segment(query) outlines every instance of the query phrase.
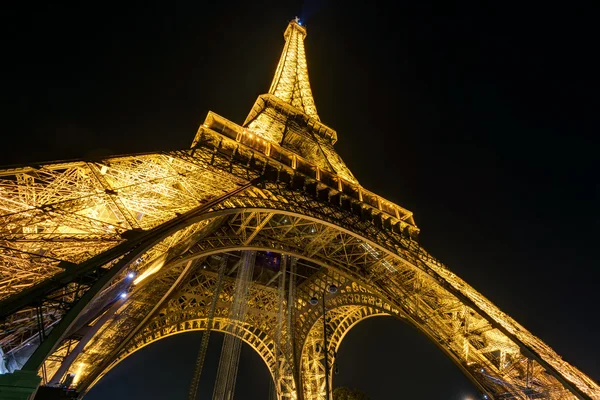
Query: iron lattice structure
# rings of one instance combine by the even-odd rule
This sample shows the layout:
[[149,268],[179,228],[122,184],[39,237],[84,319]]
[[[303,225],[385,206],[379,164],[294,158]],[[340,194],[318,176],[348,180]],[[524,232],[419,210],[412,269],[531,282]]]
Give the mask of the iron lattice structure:
[[[187,331],[210,329],[235,335],[258,352],[271,372],[279,399],[324,399],[327,354],[330,368],[345,334],[357,323],[371,316],[392,315],[414,326],[441,349],[491,399],[600,399],[600,387],[426,252],[417,242],[418,231],[411,212],[361,187],[333,148],[338,134],[319,120],[310,87],[304,48],[305,29],[293,20],[285,30],[285,46],[268,94],[260,96],[242,126],[210,112],[196,134],[191,149],[0,169],[0,345],[5,359],[0,370],[0,393],[12,393],[10,379],[24,381],[38,374],[42,384],[55,384],[70,376],[82,395],[113,367],[134,352],[165,337]],[[231,313],[234,296],[234,278],[246,251],[255,253],[256,266],[250,280],[243,317]],[[338,293],[326,295],[326,319],[321,307],[311,306],[310,299],[322,295],[330,284],[338,285]],[[330,336],[325,350],[323,330]]]

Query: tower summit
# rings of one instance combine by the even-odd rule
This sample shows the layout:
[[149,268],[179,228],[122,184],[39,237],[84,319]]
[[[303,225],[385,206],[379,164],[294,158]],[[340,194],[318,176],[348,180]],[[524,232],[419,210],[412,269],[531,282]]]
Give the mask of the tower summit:
[[222,133],[226,130],[240,139],[247,134],[272,146],[282,147],[286,152],[291,152],[300,164],[304,161],[321,171],[335,175],[352,184],[358,184],[357,180],[333,147],[337,140],[337,132],[321,122],[316,110],[309,81],[304,42],[307,32],[297,17],[290,21],[284,33],[285,44],[268,93],[263,94],[258,97],[242,126],[236,124],[214,113],[210,112],[198,131],[192,144],[193,148],[200,140],[203,130],[207,128]]
[[296,18],[290,21],[284,33],[285,44],[268,93],[260,96],[256,101],[243,126],[262,139],[278,144],[302,157],[319,168],[337,175],[352,183],[359,183],[332,146],[337,140],[337,133],[321,122],[316,109],[309,82],[304,40],[307,34],[305,27],[301,26],[300,20]]
[[308,75],[304,44],[304,40],[306,36],[306,30],[301,24],[300,20],[297,17],[289,23],[284,33],[285,43],[269,92],[271,94],[285,102],[302,111],[309,116],[319,120],[311,90]]

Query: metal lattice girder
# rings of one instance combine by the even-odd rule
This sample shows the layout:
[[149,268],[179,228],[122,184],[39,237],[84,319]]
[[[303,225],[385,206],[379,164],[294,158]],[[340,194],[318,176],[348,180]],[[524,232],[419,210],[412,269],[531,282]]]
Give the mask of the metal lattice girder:
[[[413,213],[361,187],[333,148],[338,134],[319,121],[310,90],[303,44],[305,30],[293,21],[285,32],[286,44],[269,94],[259,96],[243,127],[210,112],[194,139],[193,149],[83,161],[55,163],[0,170],[0,345],[5,355],[29,355],[27,347],[37,348],[24,367],[58,379],[63,371],[75,374],[76,386],[84,393],[108,371],[132,353],[167,336],[187,331],[211,329],[235,335],[258,352],[277,382],[277,397],[306,400],[322,398],[326,386],[324,355],[334,360],[336,351],[348,330],[364,318],[387,314],[407,321],[430,339],[490,398],[600,399],[600,387],[495,306],[419,246]],[[239,268],[235,257],[247,250],[261,255],[260,271],[248,286],[247,316],[242,323],[232,315],[234,280],[226,276],[211,322],[211,303],[219,287],[214,261],[225,253],[231,256],[230,275]],[[273,257],[291,256],[287,302],[284,306],[276,281],[284,273]],[[332,283],[340,289],[326,300],[327,318],[308,302]],[[327,350],[323,348],[321,332],[325,326],[331,336]],[[121,305],[114,302],[121,290],[128,293]],[[127,281],[129,271],[137,276]]]
[[0,173],[0,299],[13,295],[63,271],[72,264],[78,264],[123,242],[123,233],[134,228],[151,229],[235,188],[244,182],[231,176],[221,174],[207,163],[202,162],[202,155],[197,152],[194,159],[178,157],[175,153],[110,158],[97,163],[81,162],[45,165],[38,168],[26,167]]
[[276,279],[279,281],[277,285],[278,295],[278,305],[276,325],[274,339],[274,349],[273,351],[276,363],[275,368],[274,380],[278,388],[277,392],[281,391],[282,381],[283,376],[285,376],[285,368],[290,360],[286,360],[285,353],[286,349],[284,345],[283,337],[284,329],[290,327],[286,325],[287,316],[286,313],[286,296],[286,284],[287,263],[288,257],[283,255],[280,262],[280,270],[268,283]]
[[296,108],[300,109],[306,114],[317,119],[318,117],[309,81],[304,46],[304,39],[306,36],[306,30],[296,22],[291,22],[284,33],[286,42],[271,85],[269,92]]
[[204,362],[208,347],[209,340],[217,305],[219,300],[219,296],[221,292],[221,288],[227,265],[228,256],[224,256],[221,261],[221,264],[219,268],[216,284],[213,293],[207,318],[207,324],[206,329],[203,333],[199,352],[197,358],[188,396],[189,400],[196,400],[198,389]]
[[[306,257],[311,257],[322,264],[343,268],[349,273],[357,277],[359,272],[371,282],[384,281],[389,283],[379,289],[384,295],[402,298],[404,310],[413,313],[415,320],[429,326],[429,335],[438,342],[446,342],[453,345],[447,348],[458,359],[465,358],[462,367],[466,368],[470,365],[485,365],[492,371],[502,369],[490,351],[481,357],[481,347],[497,346],[489,337],[503,337],[504,347],[513,350],[517,347],[499,330],[492,335],[484,333],[491,329],[491,323],[472,310],[460,312],[461,300],[441,286],[420,268],[411,267],[405,259],[388,257],[388,265],[383,265],[376,260],[385,250],[338,229],[303,217],[283,214],[269,219],[268,223],[263,225],[260,234],[255,235],[255,243],[260,246],[260,239],[264,243],[259,248],[272,249],[276,238],[280,244],[287,244],[286,251],[320,248],[317,255],[312,249]],[[227,233],[226,229],[234,229],[241,225],[240,219],[256,218],[245,211],[241,213],[234,213],[228,227],[224,227],[212,237],[208,237],[196,244],[192,249],[196,255],[205,254],[213,249],[222,248],[228,249],[243,248],[244,243],[238,240],[245,237]],[[451,340],[460,333],[457,328],[467,324],[467,318],[470,329],[477,328],[477,331],[468,330],[469,338]],[[328,230],[337,232],[336,240],[323,241],[323,232]],[[306,339],[306,332],[299,332],[296,337]],[[480,341],[473,339],[474,334],[482,337]],[[483,380],[488,379],[483,376],[477,379]],[[371,269],[375,275],[368,274]]]
[[[403,257],[403,251],[393,256],[383,247],[367,240],[370,229],[366,229],[363,237],[327,223],[301,215],[293,215],[288,211],[284,214],[274,215],[263,224],[264,219],[248,211],[237,211],[233,208],[229,223],[194,245],[190,250],[195,257],[217,251],[248,248],[247,236],[234,234],[242,225],[254,232],[260,227],[260,232],[255,235],[250,247],[266,249],[276,249],[315,261],[322,265],[337,268],[355,279],[360,279],[371,285],[371,295],[361,294],[360,298],[376,304],[378,296],[393,299],[393,303],[412,319],[413,323],[443,348],[479,384],[491,393],[514,391],[518,385],[509,383],[503,384],[505,364],[512,362],[516,349],[521,349],[512,338],[496,328],[493,333],[488,333],[495,322],[481,312],[466,305],[461,293],[447,288],[431,276],[425,265],[419,263],[415,266]],[[267,200],[272,207],[277,196],[263,192],[263,196],[245,193],[237,196],[231,202],[239,205],[250,199],[256,204]],[[304,324],[296,335],[297,343],[303,343],[311,327]],[[299,300],[306,308],[307,301],[313,293],[301,287],[297,290],[304,295]],[[288,200],[294,197],[289,194],[279,207],[291,207],[296,206]],[[548,385],[556,386],[557,382],[550,376],[542,380]],[[225,208],[215,207],[213,213],[223,215]],[[495,353],[500,349],[504,350],[499,358]],[[476,374],[483,367],[487,374]],[[355,231],[359,233],[360,224],[355,224]],[[261,221],[250,229],[252,221]],[[302,205],[311,200],[305,198]]]
[[321,123],[315,106],[309,81],[304,42],[306,30],[293,20],[288,26],[284,34],[285,44],[268,94],[260,95],[243,125],[247,128],[244,132],[252,139],[254,134],[257,139],[273,144],[278,144],[294,152],[319,168],[333,173],[352,183],[357,183],[356,178],[333,148],[338,136],[334,130]]
[[[247,251],[243,253],[241,264],[237,270],[237,274],[228,317],[231,323],[228,330],[229,335],[226,335],[223,344],[213,395],[213,400],[233,400],[241,350],[241,340],[238,325],[246,321],[247,306],[250,301],[248,288],[253,277],[256,255],[256,251]],[[211,323],[211,317],[215,317],[209,314],[209,323]]]
[[[157,315],[128,345],[122,349],[122,353],[117,360],[110,360],[117,362],[131,353],[165,336],[185,331],[189,329],[205,329],[208,319],[207,306],[214,295],[214,290],[216,286],[216,277],[214,273],[200,269],[188,279],[187,283],[173,296],[171,301]],[[247,342],[256,349],[268,365],[273,367],[277,364],[269,341],[274,337],[273,332],[266,330],[274,327],[277,318],[278,300],[277,290],[264,291],[257,287],[250,287],[248,301],[248,317],[246,322],[232,321],[229,314],[234,296],[234,279],[226,278],[224,282],[214,320],[214,330],[225,332],[239,337]],[[96,354],[92,357],[82,358],[86,364],[93,368],[104,359],[104,351],[109,350],[103,345],[100,353]]]
[[[68,226],[39,233],[16,234],[7,224],[4,231],[11,230],[12,236],[6,239],[12,249],[0,248],[0,277],[7,277],[7,285],[0,292],[9,297],[0,303],[0,313],[4,319],[3,328],[0,332],[0,344],[7,353],[18,351],[35,336],[36,322],[31,318],[36,304],[41,304],[48,318],[43,319],[47,331],[62,318],[65,312],[88,291],[97,280],[105,279],[107,283],[118,270],[113,271],[115,265],[127,266],[139,270],[144,270],[148,262],[161,263],[153,258],[153,252],[168,255],[171,251],[170,246],[185,247],[183,239],[188,231],[179,227],[177,220],[184,220],[197,209],[211,205],[210,201],[231,187],[233,192],[242,189],[245,181],[233,176],[218,176],[207,161],[214,160],[209,151],[193,151],[185,153],[185,160],[176,156],[184,152],[175,152],[171,155],[143,155],[138,163],[134,157],[116,157],[111,165],[118,166],[120,161],[125,160],[127,164],[147,166],[154,159],[154,173],[161,160],[164,168],[182,170],[179,164],[188,166],[190,179],[194,181],[206,174],[213,176],[212,192],[206,191],[206,198],[201,198],[202,191],[197,192],[198,198],[194,200],[195,208],[182,215],[165,211],[165,218],[171,218],[162,224],[134,236],[129,235],[128,231],[118,233],[129,240],[110,241],[103,246],[111,248],[78,264],[67,263],[68,259],[51,261],[63,270],[37,276],[44,281],[32,287],[31,271],[39,271],[35,265],[39,258],[22,248],[35,246],[43,254],[44,248],[65,250],[63,242],[79,241],[73,246],[90,251],[87,240],[91,236],[82,232],[69,233],[72,228]],[[136,186],[140,192],[140,199],[160,197],[160,190],[170,192],[165,187],[185,188],[181,184],[188,172],[180,172],[176,183],[173,176],[160,177],[149,181],[133,175],[139,172],[130,170],[132,185],[122,189],[126,192]],[[144,237],[149,237],[151,251],[133,263],[124,264],[127,258],[132,259],[133,252],[124,258],[124,254],[135,248],[144,253]],[[10,269],[2,269],[2,261],[11,264],[14,253],[19,254],[19,260],[23,263],[25,272],[16,274]],[[48,215],[46,225],[67,224],[62,217],[65,213]],[[56,172],[70,169],[61,164],[38,168]],[[17,170],[6,171],[4,175],[31,173],[31,168],[25,167]],[[4,214],[1,218],[22,218],[28,211]],[[159,243],[152,236],[159,239],[165,229],[175,233]],[[86,169],[88,163],[71,163],[71,169]],[[69,200],[55,203],[51,207],[70,207]],[[34,191],[43,191],[43,184],[38,184],[33,188],[21,188]],[[208,180],[201,184],[191,183],[191,186],[209,188]],[[167,207],[170,195],[166,195],[161,209]],[[27,206],[37,212],[40,207],[34,204]],[[185,207],[177,206],[173,208],[184,211]],[[99,170],[109,175],[108,168]],[[107,225],[107,229],[114,230],[114,225]],[[11,294],[18,287],[20,292]],[[82,197],[94,197],[88,193]],[[52,330],[51,335],[56,334],[56,330]],[[30,198],[41,198],[37,195]],[[95,234],[91,238],[97,240]],[[177,196],[179,202],[182,196]],[[246,173],[249,178],[253,175]],[[122,170],[118,175],[122,177]]]
[[[496,328],[477,311],[465,305],[463,301],[438,283],[431,275],[398,257],[388,257],[389,267],[375,261],[378,254],[383,254],[384,250],[374,244],[365,245],[366,241],[333,226],[298,216],[285,214],[273,215],[248,247],[243,236],[233,234],[240,225],[240,219],[257,218],[246,211],[233,213],[226,224],[212,236],[206,237],[190,249],[190,255],[179,260],[176,264],[217,252],[248,248],[272,250],[274,245],[279,251],[314,261],[317,265],[327,265],[345,273],[316,274],[297,288],[295,343],[304,348],[321,315],[307,304],[310,297],[324,289],[329,281],[337,283],[340,290],[327,307],[333,309],[357,305],[382,313],[407,319],[441,347],[479,385],[490,394],[505,393],[523,393],[522,376],[514,373],[519,368],[513,365],[525,357],[512,339]],[[194,317],[192,323],[186,323],[183,316],[167,317],[140,342],[145,345],[159,337],[186,329],[201,329],[202,321],[197,319],[198,313],[190,305],[191,297],[186,297],[188,304],[180,299],[178,309]],[[276,289],[262,288],[260,292],[254,292],[261,311],[248,312],[253,315],[261,315],[268,320],[257,321],[257,326],[276,326]],[[536,376],[537,386],[531,389],[539,392],[561,384],[536,363],[540,372]],[[322,234],[327,229],[338,233],[337,240],[323,241]],[[270,289],[272,306],[268,307],[263,299]],[[169,323],[177,323],[178,329],[167,328]],[[305,251],[319,247],[318,253]],[[310,246],[312,241],[318,242],[320,246]],[[273,360],[273,354],[263,357]],[[306,350],[301,350],[297,353],[305,354]],[[486,373],[478,373],[483,368]],[[366,283],[358,284],[359,279]],[[95,365],[91,359],[88,364]],[[343,338],[342,333],[335,334]]]

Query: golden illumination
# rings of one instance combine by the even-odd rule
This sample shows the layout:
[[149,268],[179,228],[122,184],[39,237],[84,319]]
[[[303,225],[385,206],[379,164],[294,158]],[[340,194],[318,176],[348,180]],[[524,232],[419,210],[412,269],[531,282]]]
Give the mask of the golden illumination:
[[[87,338],[63,336],[43,367],[52,375],[66,358],[74,359],[67,369],[75,372],[75,383],[84,393],[123,359],[151,343],[181,332],[207,329],[210,299],[218,298],[212,329],[235,334],[257,351],[271,372],[279,399],[325,399],[324,322],[332,333],[326,350],[332,366],[339,346],[351,328],[366,318],[388,315],[407,321],[434,342],[480,387],[503,398],[600,399],[600,387],[438,261],[419,245],[412,212],[362,187],[333,148],[338,134],[319,120],[308,78],[304,43],[306,29],[293,20],[284,32],[285,44],[269,92],[258,97],[243,126],[210,112],[198,130],[190,149],[107,158],[98,162],[79,161],[0,169],[0,300],[8,304],[33,286],[57,282],[56,275],[72,277],[85,262],[112,249],[122,252],[97,267],[100,272],[118,271],[79,315],[78,324],[96,329]],[[232,258],[228,271],[236,269],[234,256],[247,249],[289,255],[291,265],[302,264],[302,273],[290,274],[283,286],[273,277],[250,285],[245,319],[230,318],[235,280],[226,275],[218,292],[216,273],[199,265],[227,254]],[[0,347],[9,355],[38,336],[36,305],[28,305],[7,318],[0,333]],[[65,306],[84,297],[79,278],[52,293],[62,301],[46,302],[41,309],[48,332],[65,314]],[[327,322],[310,301],[334,283],[339,291],[327,299]],[[126,285],[128,298],[112,315],[102,306]],[[137,253],[140,237],[154,240]],[[72,341],[83,350],[68,357]],[[112,270],[121,260],[128,262],[123,269]],[[93,315],[94,306],[104,314]]]
[[80,380],[82,375],[83,369],[84,371],[85,366],[83,363],[79,363],[73,379],[72,384],[75,387]]
[[143,273],[138,276],[133,282],[134,286],[140,283],[148,277],[154,274],[160,270],[164,264],[166,260],[166,255],[162,255],[156,260],[146,269],[145,269]]

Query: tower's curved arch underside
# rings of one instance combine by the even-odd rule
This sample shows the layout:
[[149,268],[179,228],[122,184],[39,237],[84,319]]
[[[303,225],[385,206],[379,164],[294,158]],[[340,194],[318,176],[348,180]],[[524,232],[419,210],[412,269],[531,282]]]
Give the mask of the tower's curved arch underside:
[[[273,354],[267,343],[265,343],[265,335],[259,332],[250,325],[246,323],[233,325],[230,319],[224,318],[215,318],[210,332],[218,332],[227,335],[232,335],[241,340],[256,352],[263,361],[271,374],[273,379],[274,363]],[[208,319],[207,317],[183,321],[179,324],[166,326],[163,329],[153,332],[152,336],[143,337],[144,343],[138,343],[125,354],[114,360],[110,365],[94,378],[84,390],[88,392],[109,372],[124,360],[138,351],[154,344],[159,341],[175,335],[197,331],[205,332],[207,328]]]
[[[435,274],[419,259],[404,257],[401,242],[390,233],[363,222],[364,229],[359,229],[361,224],[353,224],[354,231],[345,228],[342,217],[335,223],[333,218],[317,218],[324,214],[330,215],[328,209],[318,216],[313,205],[302,205],[313,210],[307,215],[291,211],[294,205],[288,200],[281,202],[275,193],[265,189],[253,188],[231,200],[229,209],[224,203],[184,228],[195,234],[210,226],[213,232],[203,232],[191,246],[187,245],[183,254],[175,253],[154,273],[153,282],[181,270],[187,263],[221,253],[249,249],[280,252],[309,260],[314,264],[323,268],[299,287],[296,307],[298,331],[296,335],[297,346],[304,346],[310,331],[306,321],[317,316],[318,312],[308,306],[308,299],[324,290],[328,281],[334,280],[354,285],[356,302],[379,307],[395,307],[398,315],[402,314],[439,346],[443,348],[479,386],[494,396],[509,393],[525,398],[529,392],[555,390],[558,395],[567,395],[561,384],[533,359],[521,353],[521,348],[499,328],[497,323],[468,305],[463,296],[449,285],[440,284],[440,275]],[[93,354],[108,356],[110,348],[103,336],[116,343],[114,335],[126,335],[149,311],[135,303],[135,294],[119,315],[128,315],[109,336],[110,324],[91,341],[84,353],[88,357]],[[256,200],[258,191],[265,202],[262,207],[237,208],[249,199]],[[76,364],[94,365],[77,360]],[[167,281],[163,290],[171,286]],[[88,371],[93,375],[100,371]]]
[[[275,307],[286,300],[273,294],[278,274],[284,277],[282,264],[261,269],[264,275],[254,277],[249,302],[257,304],[244,321],[237,322],[270,366],[280,397],[306,399],[322,395],[321,361],[315,350],[321,312],[308,301],[324,292],[333,281],[341,290],[327,300],[332,312],[333,346],[339,345],[352,320],[380,313],[397,315],[415,326],[442,349],[491,397],[600,399],[600,387],[423,250],[415,240],[418,232],[411,212],[361,187],[333,147],[338,134],[319,120],[310,88],[303,41],[307,31],[296,19],[285,30],[286,43],[269,94],[259,96],[243,127],[210,112],[194,138],[191,149],[0,169],[0,317],[5,318],[0,333],[0,348],[7,357],[28,359],[22,370],[32,375],[40,368],[43,377],[77,371],[78,386],[85,390],[115,362],[170,330],[202,325],[219,257],[226,252],[232,257],[245,250],[286,254],[298,271],[289,281],[290,293],[286,327],[282,327],[282,307]],[[221,297],[217,320],[227,319],[233,281],[228,279]],[[31,356],[26,346],[36,344],[36,338],[44,339]],[[129,291],[125,298],[114,300],[123,291]],[[133,282],[126,277],[129,272],[137,274]]]

